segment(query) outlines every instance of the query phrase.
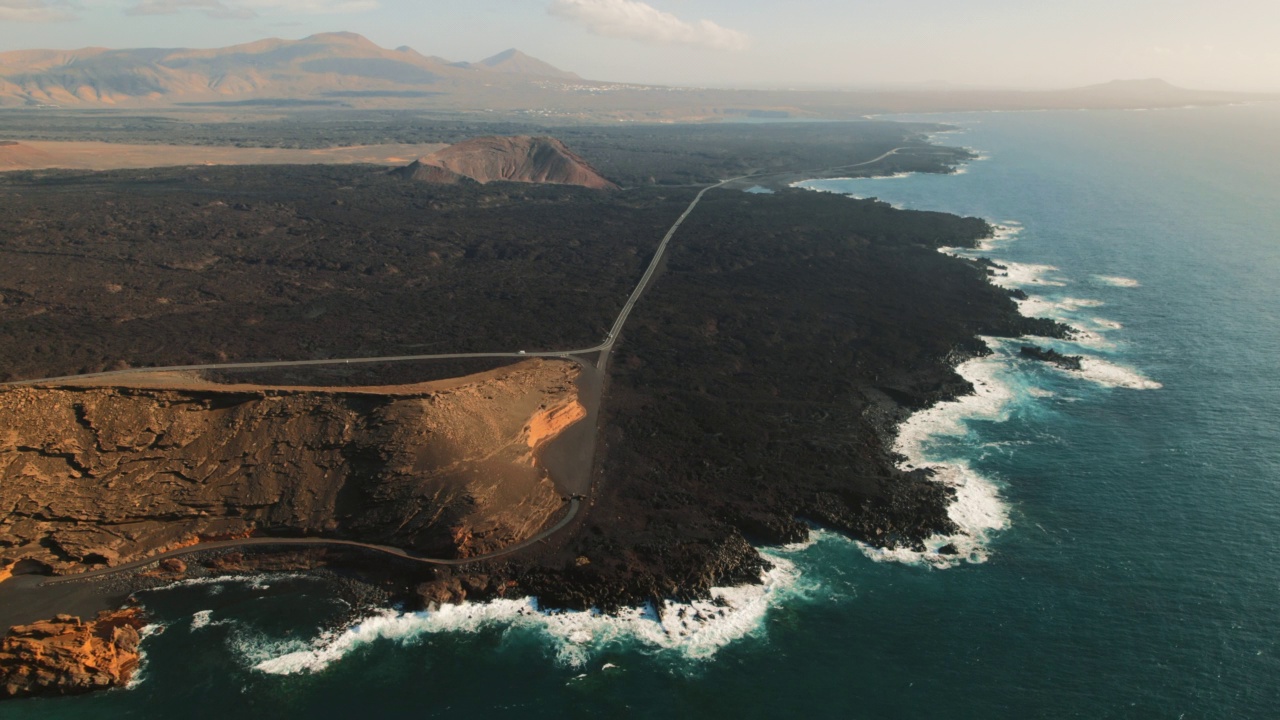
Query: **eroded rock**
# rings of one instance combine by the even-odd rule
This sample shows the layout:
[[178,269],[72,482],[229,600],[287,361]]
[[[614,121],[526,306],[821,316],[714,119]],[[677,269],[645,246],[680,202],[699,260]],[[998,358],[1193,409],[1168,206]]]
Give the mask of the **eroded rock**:
[[104,612],[88,623],[69,615],[59,615],[50,620],[13,627],[0,644],[0,697],[20,697],[40,695],[71,695],[127,685],[138,667],[140,634],[144,621],[138,608]]
[[438,383],[364,388],[299,388],[209,384],[188,378],[138,376],[133,385],[26,387],[0,390],[0,508],[0,544],[7,546],[0,560],[36,559],[61,574],[101,565],[112,566],[202,541],[261,535],[322,535],[396,546],[442,557],[467,557],[491,552],[534,535],[563,505],[563,497],[536,458],[537,449],[586,415],[575,390],[578,365],[564,361],[530,360],[508,368]]

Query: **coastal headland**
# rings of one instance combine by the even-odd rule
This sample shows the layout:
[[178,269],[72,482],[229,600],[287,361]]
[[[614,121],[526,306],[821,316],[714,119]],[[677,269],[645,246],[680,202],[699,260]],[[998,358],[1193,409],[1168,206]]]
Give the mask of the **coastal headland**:
[[[977,337],[1062,336],[1065,327],[1021,316],[1008,292],[989,283],[986,265],[937,252],[941,247],[973,247],[994,231],[985,221],[788,188],[795,177],[951,170],[971,154],[926,143],[933,126],[860,123],[835,126],[602,131],[575,150],[621,190],[523,183],[420,183],[367,165],[0,174],[1,212],[16,230],[0,241],[0,252],[15,270],[0,291],[11,316],[0,351],[10,386],[1,391],[0,497],[11,510],[0,522],[0,546],[15,578],[0,584],[0,603],[29,612],[38,593],[47,616],[61,597],[77,612],[192,573],[246,573],[269,567],[327,568],[357,582],[377,582],[410,606],[535,594],[547,607],[602,608],[706,595],[711,587],[758,582],[766,562],[755,546],[803,540],[815,523],[879,547],[921,547],[925,537],[957,530],[946,513],[952,492],[924,471],[902,472],[891,449],[897,423],[912,412],[971,390],[953,367],[988,350]],[[146,372],[148,366],[199,366],[198,371]],[[86,191],[97,196],[96,211],[74,206]],[[48,578],[90,572],[78,586]],[[671,150],[701,146],[701,156]]]

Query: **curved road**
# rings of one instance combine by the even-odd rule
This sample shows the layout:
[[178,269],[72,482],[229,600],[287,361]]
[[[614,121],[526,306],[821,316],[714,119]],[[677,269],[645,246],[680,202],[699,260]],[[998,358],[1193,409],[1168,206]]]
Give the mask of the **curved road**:
[[260,537],[201,543],[115,566],[43,581],[39,587],[94,579],[143,567],[167,559],[207,551],[252,546],[346,546],[391,555],[401,559],[425,564],[455,566],[494,559],[533,545],[551,536],[567,525],[576,515],[582,502],[577,498],[571,498],[568,512],[556,524],[540,533],[517,544],[489,554],[462,559],[441,559],[421,557],[400,548],[348,540],[320,538],[280,538]]
[[[589,348],[554,351],[435,354],[290,361],[251,362],[141,368],[4,383],[0,387],[8,387],[55,383],[153,372],[272,368],[476,358],[568,357],[596,352],[600,353],[596,366],[601,372],[606,367],[617,340],[636,304],[646,291],[663,259],[669,244],[682,224],[692,213],[707,192],[737,181],[767,174],[755,173],[727,179],[703,188],[670,228],[658,246],[649,265],[625,304],[603,343]],[[119,565],[42,582],[41,586],[93,579],[135,569],[173,557],[211,550],[251,546],[283,546],[322,545],[354,547],[395,556],[406,560],[435,565],[461,565],[493,559],[513,553],[546,539],[568,525],[580,511],[581,501],[575,496],[566,515],[553,526],[522,542],[488,555],[462,559],[438,559],[419,557],[399,548],[345,540],[318,538],[253,538],[203,543]],[[877,163],[905,148],[898,147],[868,161],[828,169],[840,170]]]

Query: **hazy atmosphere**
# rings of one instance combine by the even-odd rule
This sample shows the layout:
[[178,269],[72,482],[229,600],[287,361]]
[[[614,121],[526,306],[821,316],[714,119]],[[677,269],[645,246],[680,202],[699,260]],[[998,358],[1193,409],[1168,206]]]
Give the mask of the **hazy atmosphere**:
[[1280,193],[1280,0],[0,0],[0,720],[460,717],[475,718],[839,719],[1280,718]]
[[361,33],[384,47],[410,46],[423,53],[455,60],[477,60],[513,46],[586,78],[645,83],[755,87],[865,87],[887,85],[941,85],[1031,88],[1068,87],[1124,78],[1159,77],[1185,87],[1232,90],[1280,90],[1280,49],[1275,42],[1275,29],[1280,26],[1280,5],[1272,0],[1085,0],[1026,3],[1009,0],[977,0],[961,3],[939,0],[799,0],[788,3],[747,0],[480,0],[464,3],[411,0],[0,0],[0,51],[39,48],[124,47],[219,47],[271,37],[298,38],[317,32],[343,30]]

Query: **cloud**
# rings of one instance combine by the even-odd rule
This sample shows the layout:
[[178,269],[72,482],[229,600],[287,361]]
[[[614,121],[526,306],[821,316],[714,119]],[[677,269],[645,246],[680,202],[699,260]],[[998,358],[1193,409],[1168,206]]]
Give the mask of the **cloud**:
[[64,0],[0,0],[0,21],[23,22],[54,22],[74,19],[75,17]]
[[190,10],[204,13],[208,17],[222,19],[244,19],[256,17],[260,14],[274,11],[291,14],[333,14],[362,12],[380,7],[377,0],[143,0],[125,11],[129,15],[168,15]]
[[127,15],[162,15],[175,14],[185,10],[197,10],[203,12],[207,17],[218,19],[245,19],[255,17],[257,13],[250,8],[244,7],[229,7],[219,0],[145,0],[125,11]]
[[688,22],[639,0],[553,0],[548,8],[550,14],[570,20],[582,25],[590,32],[603,36],[623,38],[659,45],[690,45],[719,50],[743,50],[749,43],[749,37],[744,33],[723,27],[708,20]]

